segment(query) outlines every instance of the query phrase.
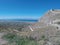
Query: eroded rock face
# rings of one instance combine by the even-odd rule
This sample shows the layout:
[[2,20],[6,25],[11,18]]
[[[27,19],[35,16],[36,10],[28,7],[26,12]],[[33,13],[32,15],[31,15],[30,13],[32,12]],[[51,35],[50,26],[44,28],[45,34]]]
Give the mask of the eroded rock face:
[[39,19],[37,23],[30,27],[34,28],[33,29],[37,28],[41,28],[42,26],[42,28],[47,26],[51,26],[49,25],[53,26],[60,27],[60,10],[51,10],[47,12],[46,12],[44,16]]
[[40,22],[49,23],[55,20],[56,20],[60,19],[60,10],[51,10],[49,11],[42,17],[41,18],[39,21]]

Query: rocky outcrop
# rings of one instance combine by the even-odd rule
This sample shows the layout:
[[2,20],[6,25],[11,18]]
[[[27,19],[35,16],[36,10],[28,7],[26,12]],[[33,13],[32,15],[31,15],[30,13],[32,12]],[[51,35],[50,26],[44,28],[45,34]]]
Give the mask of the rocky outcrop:
[[42,17],[41,18],[39,21],[40,22],[48,23],[53,21],[56,20],[60,19],[60,10],[51,10],[49,11]]

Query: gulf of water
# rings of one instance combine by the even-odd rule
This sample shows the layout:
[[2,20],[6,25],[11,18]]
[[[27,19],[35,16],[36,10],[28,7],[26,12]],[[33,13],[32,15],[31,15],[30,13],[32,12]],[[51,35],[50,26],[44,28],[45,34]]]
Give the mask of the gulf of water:
[[0,21],[13,21],[16,22],[14,21],[19,22],[37,22],[39,20],[35,19],[0,19]]

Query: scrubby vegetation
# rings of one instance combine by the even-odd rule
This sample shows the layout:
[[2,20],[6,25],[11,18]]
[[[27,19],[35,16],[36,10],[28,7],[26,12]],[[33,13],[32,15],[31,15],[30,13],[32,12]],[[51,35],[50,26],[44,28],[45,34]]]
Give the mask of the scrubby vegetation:
[[20,36],[17,35],[12,33],[9,33],[5,35],[4,34],[3,39],[10,41],[9,42],[9,44],[11,44],[15,43],[15,45],[37,45],[37,41],[33,40],[30,39],[26,37]]
[[[6,33],[3,35],[2,39],[3,39],[9,42],[6,45],[43,45],[45,43],[45,35],[42,35],[40,40],[37,40],[38,38],[37,38],[38,33],[37,33],[37,35],[35,34],[35,31],[33,36],[31,36],[34,33],[30,31],[28,31],[29,29],[27,29],[27,31],[25,30],[25,27],[27,27],[32,24],[31,23],[22,23],[21,22],[19,23],[19,22],[5,22],[5,23],[0,23],[0,32]],[[34,35],[36,35],[35,37]],[[22,29],[23,29],[23,30]],[[39,32],[39,31],[38,32]],[[40,35],[40,34],[39,34]],[[39,37],[39,36],[38,37]]]
[[30,26],[30,23],[18,22],[0,22],[0,32],[3,32],[8,30],[9,31],[13,30],[11,31],[15,30],[22,31],[22,28],[24,28],[28,26],[29,24]]

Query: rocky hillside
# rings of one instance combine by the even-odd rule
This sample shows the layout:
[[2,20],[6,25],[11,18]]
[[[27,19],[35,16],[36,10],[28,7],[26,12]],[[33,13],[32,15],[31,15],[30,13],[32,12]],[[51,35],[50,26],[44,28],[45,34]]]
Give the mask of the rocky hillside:
[[29,29],[30,30],[32,31],[30,35],[32,37],[37,40],[41,40],[41,37],[44,36],[45,36],[46,41],[45,39],[46,44],[43,45],[60,45],[60,10],[56,10],[52,9],[53,10],[49,10],[43,17],[42,16],[40,20],[39,18],[39,21],[33,25],[30,26]]

